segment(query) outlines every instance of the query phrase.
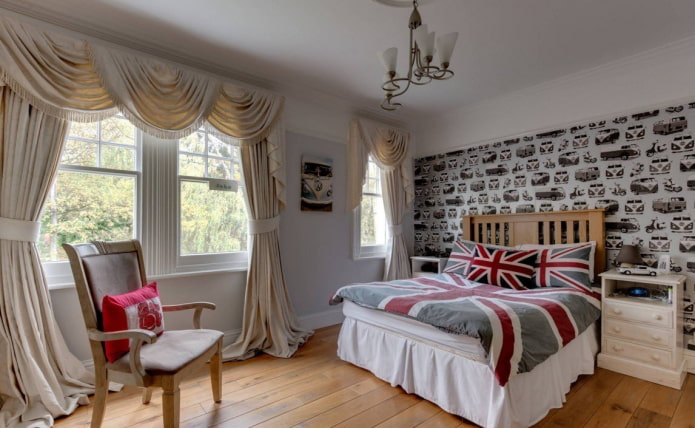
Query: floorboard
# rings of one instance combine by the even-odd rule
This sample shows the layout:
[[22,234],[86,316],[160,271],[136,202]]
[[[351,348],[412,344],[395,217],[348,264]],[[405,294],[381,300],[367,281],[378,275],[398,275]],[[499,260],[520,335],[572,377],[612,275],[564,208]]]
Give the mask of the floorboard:
[[[433,428],[476,427],[471,422],[445,412],[435,405],[378,379],[368,372],[339,360],[336,355],[339,325],[321,329],[289,360],[262,355],[246,361],[225,363],[223,367],[223,403],[213,403],[207,367],[181,384],[181,426],[186,428],[255,426],[264,428],[323,427],[408,427]],[[573,384],[563,408],[551,410],[535,427],[616,427],[695,428],[695,376],[689,375],[681,392],[603,369],[597,369],[594,375],[581,377]],[[140,389],[126,386],[122,391],[109,394],[103,428],[136,427],[140,428],[161,427],[161,392],[155,390],[150,405],[140,403]],[[89,427],[92,405],[79,407],[73,414],[56,420],[56,428]]]

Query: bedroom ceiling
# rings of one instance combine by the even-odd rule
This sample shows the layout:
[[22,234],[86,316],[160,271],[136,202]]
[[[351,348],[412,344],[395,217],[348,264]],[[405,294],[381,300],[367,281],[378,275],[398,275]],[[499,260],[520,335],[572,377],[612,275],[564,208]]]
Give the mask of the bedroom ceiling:
[[[199,0],[195,1],[147,0],[0,0],[0,7],[98,37],[226,74],[231,77],[275,90],[317,96],[324,94],[337,97],[361,109],[380,111],[382,67],[375,53],[393,45],[399,48],[399,70],[404,70],[410,9],[389,7],[371,0]],[[695,35],[695,0],[431,0],[421,2],[420,10],[424,22],[439,34],[457,30],[460,34],[452,62],[453,79],[410,89],[401,99],[405,106],[394,114],[399,119],[434,116],[453,108],[473,103],[613,61]]]

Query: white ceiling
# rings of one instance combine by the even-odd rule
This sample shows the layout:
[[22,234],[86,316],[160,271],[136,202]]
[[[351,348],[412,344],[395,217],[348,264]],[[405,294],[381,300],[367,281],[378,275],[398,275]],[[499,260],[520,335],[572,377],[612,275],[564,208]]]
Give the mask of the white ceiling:
[[[78,31],[193,64],[202,64],[211,70],[277,90],[292,88],[294,92],[314,93],[318,91],[339,97],[358,108],[377,109],[381,99],[380,85],[383,72],[376,52],[391,46],[399,47],[399,70],[404,71],[410,9],[389,7],[367,0],[0,0],[0,7],[54,23]],[[473,104],[479,101],[613,61],[695,35],[695,0],[431,0],[419,6],[423,21],[440,34],[456,30],[460,33],[451,68],[457,73],[452,79],[412,89],[401,98],[404,107],[395,116],[402,119],[424,114],[436,115],[449,108]]]

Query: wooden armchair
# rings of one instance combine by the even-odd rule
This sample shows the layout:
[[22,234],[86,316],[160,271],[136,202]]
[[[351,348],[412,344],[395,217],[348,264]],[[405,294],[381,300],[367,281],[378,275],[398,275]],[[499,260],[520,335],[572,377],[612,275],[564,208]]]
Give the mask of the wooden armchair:
[[[161,387],[163,391],[163,415],[164,427],[177,427],[179,423],[180,398],[179,385],[181,380],[209,361],[214,402],[221,402],[221,354],[223,333],[215,330],[200,329],[200,317],[203,309],[215,309],[215,304],[204,302],[162,306],[163,312],[194,309],[193,322],[195,329],[166,331],[159,337],[150,330],[135,329],[112,332],[102,332],[101,306],[104,295],[118,295],[139,289],[147,284],[142,255],[142,248],[137,240],[112,242],[94,242],[90,244],[63,244],[69,258],[87,331],[94,363],[96,384],[91,427],[99,428],[103,420],[109,381],[144,387],[142,402],[148,404],[151,397],[151,387]],[[103,342],[130,338],[130,352],[111,363],[107,362]]]

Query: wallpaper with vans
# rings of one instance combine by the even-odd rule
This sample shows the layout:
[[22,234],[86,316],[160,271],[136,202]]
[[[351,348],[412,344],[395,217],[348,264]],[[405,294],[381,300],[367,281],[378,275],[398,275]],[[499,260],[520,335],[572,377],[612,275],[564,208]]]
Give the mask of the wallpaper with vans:
[[[672,262],[671,270],[688,274],[689,296],[686,301],[686,329],[695,331],[695,317],[693,311],[695,267],[695,101],[642,110],[567,127],[464,147],[459,150],[416,159],[414,164],[415,186],[414,233],[416,255],[447,257],[459,232],[461,215],[468,214],[514,213],[602,208],[607,209],[606,224],[608,263],[612,264],[622,244],[639,244],[644,262],[655,268],[661,255],[668,254]],[[695,338],[688,348],[695,350]]]

